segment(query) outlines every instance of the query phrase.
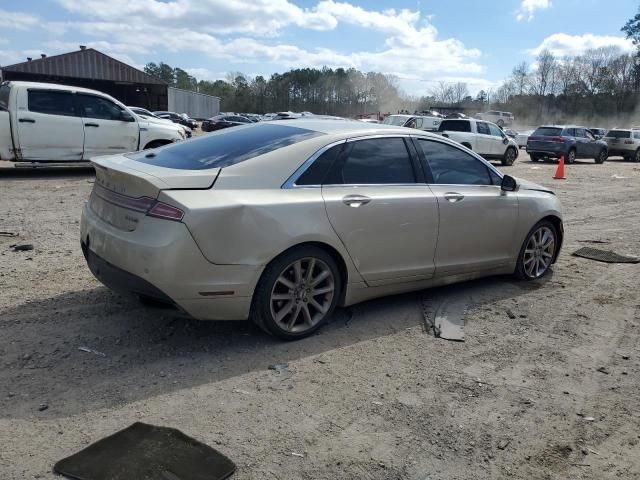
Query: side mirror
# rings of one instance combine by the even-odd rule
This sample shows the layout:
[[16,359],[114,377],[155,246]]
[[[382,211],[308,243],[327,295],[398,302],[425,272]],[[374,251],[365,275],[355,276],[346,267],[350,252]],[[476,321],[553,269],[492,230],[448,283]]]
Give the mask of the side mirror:
[[515,191],[517,188],[517,182],[515,178],[509,175],[505,175],[502,179],[501,188],[502,191],[511,192]]
[[505,145],[507,145],[509,143],[509,139],[507,137],[503,137],[503,139],[502,143]]
[[128,112],[123,110],[121,113],[119,118],[118,119],[118,120],[126,122],[135,122],[135,118],[129,113]]

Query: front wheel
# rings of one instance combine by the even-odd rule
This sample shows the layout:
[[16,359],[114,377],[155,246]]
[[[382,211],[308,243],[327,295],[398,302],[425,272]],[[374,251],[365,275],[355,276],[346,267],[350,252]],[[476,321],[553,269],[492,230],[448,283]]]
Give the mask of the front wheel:
[[505,166],[512,166],[515,161],[517,154],[515,148],[511,147],[508,147],[503,157],[502,161],[502,165]]
[[635,163],[640,162],[640,150],[639,148],[631,158]]
[[544,276],[548,271],[555,257],[557,245],[558,245],[556,227],[550,222],[545,220],[538,223],[531,229],[522,246],[519,255],[515,272],[517,277],[524,280],[533,280]]
[[251,316],[254,322],[268,333],[285,340],[296,340],[309,336],[324,324],[333,311],[339,299],[342,284],[338,268],[333,258],[323,249],[313,246],[304,246],[290,251],[275,259],[265,270],[255,290]]
[[608,156],[607,153],[607,151],[603,149],[604,150],[601,150],[597,157],[595,159],[595,163],[598,164],[603,164],[606,160]]

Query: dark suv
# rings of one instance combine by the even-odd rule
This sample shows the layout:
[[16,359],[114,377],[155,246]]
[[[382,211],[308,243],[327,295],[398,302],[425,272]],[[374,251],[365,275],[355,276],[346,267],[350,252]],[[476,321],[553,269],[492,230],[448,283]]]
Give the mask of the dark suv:
[[605,141],[597,139],[588,128],[577,126],[541,126],[532,133],[528,138],[526,149],[530,156],[532,161],[536,162],[542,159],[555,159],[564,156],[566,163],[571,164],[577,159],[589,158],[594,159],[596,163],[601,164],[608,158],[608,146]]

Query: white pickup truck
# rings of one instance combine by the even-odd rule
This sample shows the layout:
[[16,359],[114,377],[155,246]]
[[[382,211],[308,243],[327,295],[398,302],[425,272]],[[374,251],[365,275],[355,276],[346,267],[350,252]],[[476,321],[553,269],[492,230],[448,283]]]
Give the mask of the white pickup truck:
[[0,85],[0,160],[19,162],[70,162],[87,161],[96,156],[122,153],[156,147],[185,139],[184,131],[177,126],[169,124],[165,125],[142,121],[125,106],[110,96],[97,91],[76,87],[44,83],[18,82],[5,82]]
[[488,160],[496,159],[501,161],[502,165],[509,166],[513,164],[519,153],[519,148],[516,142],[510,138],[496,125],[492,123],[473,119],[445,119],[441,123],[438,129],[438,133],[445,137],[449,138],[474,151],[483,157]]

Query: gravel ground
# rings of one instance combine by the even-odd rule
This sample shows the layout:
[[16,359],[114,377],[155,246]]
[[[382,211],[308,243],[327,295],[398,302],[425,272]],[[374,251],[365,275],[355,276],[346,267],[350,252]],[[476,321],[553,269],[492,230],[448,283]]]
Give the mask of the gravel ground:
[[[598,263],[570,256],[571,252],[596,240],[620,253],[640,254],[640,165],[613,160],[599,166],[590,161],[567,167],[568,181],[551,180],[555,165],[531,163],[523,152],[509,173],[553,187],[564,203],[567,241],[552,275],[531,284],[496,278],[374,301],[336,312],[330,324],[312,338],[284,344],[266,336],[247,322],[207,323],[181,318],[172,310],[145,307],[133,298],[110,292],[95,280],[86,267],[79,246],[79,214],[92,186],[92,171],[0,171],[0,231],[18,232],[19,238],[0,237],[0,479],[54,478],[51,469],[54,462],[137,420],[174,427],[224,452],[238,464],[237,479],[577,479],[640,478],[640,322],[639,265]],[[460,291],[474,300],[467,311],[464,344],[437,339],[425,331],[423,314]],[[12,252],[13,243],[33,243],[34,251]],[[106,356],[80,351],[79,346],[95,349]],[[268,365],[285,363],[289,366],[273,371]]]

